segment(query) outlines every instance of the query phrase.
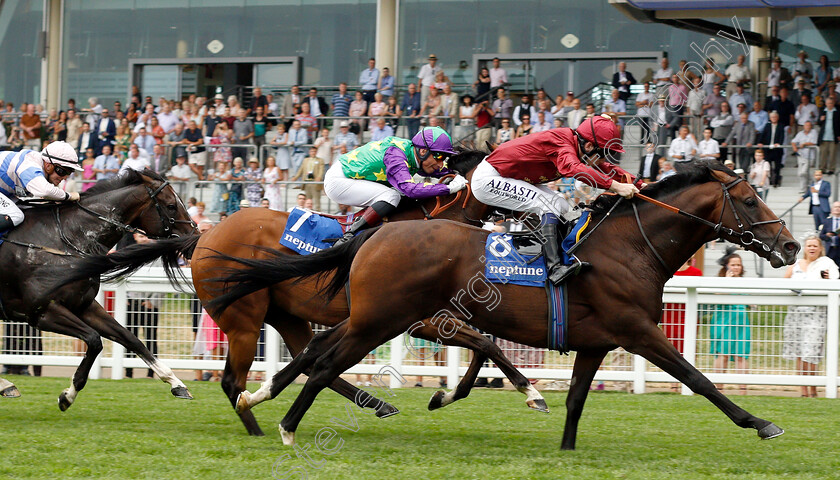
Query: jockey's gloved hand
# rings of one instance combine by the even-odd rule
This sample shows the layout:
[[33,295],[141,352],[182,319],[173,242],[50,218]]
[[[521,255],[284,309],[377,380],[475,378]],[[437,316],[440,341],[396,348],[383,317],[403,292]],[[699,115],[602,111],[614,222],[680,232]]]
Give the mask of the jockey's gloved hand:
[[450,182],[448,185],[449,191],[450,193],[454,193],[459,191],[465,188],[468,183],[467,179],[460,175],[456,175]]
[[68,201],[79,201],[80,197],[80,194],[77,192],[67,192],[68,196],[67,202]]
[[621,183],[613,181],[609,189],[609,190],[618,194],[625,198],[632,198],[633,194],[639,193],[639,189],[631,184]]

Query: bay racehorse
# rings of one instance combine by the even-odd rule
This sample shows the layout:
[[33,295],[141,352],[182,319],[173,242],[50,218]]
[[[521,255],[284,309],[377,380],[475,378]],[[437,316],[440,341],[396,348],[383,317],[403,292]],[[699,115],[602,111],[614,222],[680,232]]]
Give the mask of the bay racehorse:
[[166,365],[156,359],[142,342],[114,319],[95,299],[100,283],[99,276],[88,276],[56,288],[63,277],[69,277],[81,261],[89,256],[105,254],[126,233],[140,230],[152,238],[166,238],[194,233],[195,228],[183,204],[167,181],[149,169],[143,172],[128,170],[115,178],[100,182],[82,194],[79,203],[53,203],[35,206],[28,210],[25,221],[9,233],[0,249],[0,301],[2,305],[0,316],[10,320],[25,322],[38,329],[75,337],[85,342],[87,350],[73,377],[71,386],[59,395],[59,407],[63,411],[70,407],[86,383],[92,364],[103,348],[101,337],[117,342],[143,359],[163,381],[170,384],[172,394],[180,398],[192,398],[187,388]]
[[[678,174],[644,189],[641,193],[670,205],[664,209],[638,199],[622,200],[615,196],[602,196],[593,204],[590,225],[599,225],[575,253],[592,264],[592,269],[574,278],[568,286],[569,302],[568,347],[577,351],[567,403],[567,414],[562,449],[574,449],[579,418],[593,377],[606,354],[617,347],[642,356],[711,401],[738,426],[757,429],[760,438],[771,438],[784,433],[777,425],[754,416],[734,404],[680,354],[657,325],[661,317],[663,285],[684,262],[706,242],[718,238],[741,244],[778,267],[794,263],[799,246],[788,230],[744,180],[720,164],[700,163],[692,171]],[[327,289],[335,293],[349,277],[352,306],[350,317],[337,327],[315,336],[307,349],[259,391],[241,397],[241,409],[248,408],[289,384],[301,369],[311,367],[309,379],[280,425],[285,443],[292,443],[300,420],[324,386],[376,346],[399,334],[414,322],[446,307],[453,293],[467,286],[484,268],[482,261],[488,232],[446,221],[389,223],[374,234],[361,237],[336,249],[286,262],[265,259],[259,277],[264,280],[266,268],[278,281],[335,268],[323,259],[343,252],[355,256],[350,269],[340,269]],[[502,299],[490,312],[485,298],[466,298],[459,310],[460,319],[493,334],[537,348],[547,348],[547,298],[542,288],[484,283],[483,287]],[[234,280],[247,280],[248,270],[241,270]],[[443,251],[447,261],[429,263]]]
[[[326,303],[316,296],[319,287],[315,279],[301,282],[287,282],[268,289],[260,287],[247,291],[227,309],[208,309],[215,322],[228,337],[229,349],[221,386],[234,408],[240,392],[245,391],[248,372],[254,359],[261,328],[266,323],[277,329],[293,356],[301,351],[313,336],[310,322],[328,326],[335,326],[349,315],[348,299],[343,295]],[[78,269],[77,276],[105,275],[109,277],[125,275],[163,254],[170,255],[174,250],[192,258],[191,265],[193,280],[197,294],[203,305],[224,303],[215,300],[228,284],[224,278],[216,278],[221,270],[240,265],[215,258],[219,253],[235,257],[256,259],[270,257],[273,250],[284,260],[300,256],[278,243],[285,228],[288,214],[261,208],[240,210],[199,237],[161,241],[154,244],[133,246],[106,256],[91,259]],[[450,338],[438,332],[439,325],[428,322],[413,331],[412,336],[471,349],[476,352],[468,371],[455,390],[448,393],[438,391],[429,404],[430,409],[439,408],[468,395],[482,364],[488,358],[492,359],[518,389],[527,395],[526,403],[532,408],[547,412],[544,400],[523,375],[518,372],[495,344],[473,330],[463,329]],[[458,194],[417,202],[403,198],[399,210],[387,218],[389,222],[412,219],[443,218],[478,226],[491,210],[464,190]],[[330,388],[352,400],[365,399],[365,404],[377,406],[377,415],[384,417],[399,412],[392,405],[367,401],[368,394],[337,378]],[[486,156],[485,152],[465,150],[449,159],[450,168],[470,178],[473,169]],[[252,412],[246,409],[237,412],[250,435],[263,434]]]

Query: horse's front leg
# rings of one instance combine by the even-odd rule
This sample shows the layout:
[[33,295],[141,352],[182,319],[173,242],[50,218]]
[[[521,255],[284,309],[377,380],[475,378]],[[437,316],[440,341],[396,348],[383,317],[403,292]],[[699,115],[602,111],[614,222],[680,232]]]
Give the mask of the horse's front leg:
[[623,347],[627,350],[640,355],[687,386],[694,392],[707,398],[725,414],[737,425],[743,428],[755,428],[762,439],[770,439],[781,435],[785,432],[773,423],[754,416],[735,404],[724,395],[699,371],[686,360],[666,337],[660,328],[651,323],[649,328],[635,337],[639,342]]
[[597,371],[608,351],[604,350],[589,351],[584,350],[576,352],[574,367],[566,402],[567,413],[561,446],[562,450],[574,450],[578,425],[591,384]]

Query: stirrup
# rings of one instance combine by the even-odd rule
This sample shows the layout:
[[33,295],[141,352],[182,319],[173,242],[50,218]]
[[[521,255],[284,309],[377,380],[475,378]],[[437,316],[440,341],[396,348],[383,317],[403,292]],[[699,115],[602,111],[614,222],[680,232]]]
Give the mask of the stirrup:
[[560,285],[572,275],[576,275],[590,268],[591,268],[591,263],[581,261],[575,257],[575,262],[570,265],[556,265],[552,267],[549,273],[549,279],[553,285],[558,286]]

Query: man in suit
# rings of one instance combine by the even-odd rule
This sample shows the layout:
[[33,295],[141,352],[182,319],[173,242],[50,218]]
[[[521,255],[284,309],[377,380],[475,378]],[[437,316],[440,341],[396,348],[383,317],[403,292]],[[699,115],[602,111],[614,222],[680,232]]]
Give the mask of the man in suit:
[[621,100],[626,102],[630,95],[630,85],[636,84],[636,80],[633,76],[631,72],[626,71],[626,62],[620,62],[618,66],[618,72],[614,73],[612,81],[612,86],[619,91],[619,97]]
[[329,107],[323,97],[318,96],[317,92],[317,88],[313,87],[309,89],[309,95],[303,98],[303,102],[310,104],[310,115],[319,120],[319,129],[323,127],[323,121],[319,118],[327,115]]
[[640,159],[640,166],[637,178],[641,178],[643,182],[648,183],[655,182],[659,173],[659,160],[662,156],[655,152],[655,145],[652,143],[648,143],[644,152]]
[[95,134],[90,131],[90,124],[83,121],[79,135],[77,152],[79,152],[79,157],[83,157],[85,152],[89,149],[93,149],[95,154],[97,151],[97,139]]
[[652,131],[655,124],[658,126],[657,131],[657,138],[653,139],[654,143],[664,144],[668,142],[668,138],[676,138],[676,132],[679,128],[680,124],[680,119],[674,111],[666,105],[666,97],[663,95],[659,95],[656,105],[651,108],[650,122]]
[[114,146],[113,145],[116,133],[116,123],[110,118],[108,109],[103,109],[99,120],[97,123],[97,128],[95,129],[97,138],[97,144],[98,148],[97,153],[99,153],[104,145]]
[[820,112],[819,121],[820,132],[818,138],[818,143],[820,147],[820,161],[819,165],[821,169],[825,170],[828,175],[834,174],[836,164],[837,144],[840,140],[840,113],[835,107],[835,99],[832,97],[828,97],[825,102],[825,108]]
[[732,150],[734,162],[737,158],[737,165],[744,171],[748,171],[752,162],[751,155],[752,146],[755,141],[755,128],[753,122],[748,121],[748,113],[742,112],[739,116],[739,120],[735,123],[726,139],[724,143],[728,146],[733,145],[739,145],[742,147],[737,147]]
[[820,238],[826,243],[827,249],[827,256],[840,266],[840,236],[837,234],[840,233],[840,201],[833,203],[831,207],[831,214],[823,223],[820,233]]
[[783,150],[780,146],[784,144],[784,139],[785,135],[784,128],[779,122],[779,116],[778,112],[774,111],[769,114],[770,122],[766,125],[757,142],[758,146],[765,149],[765,156],[769,162],[773,165],[773,169],[771,179],[771,184],[776,187],[781,186],[781,174]]
[[801,202],[809,198],[809,214],[813,215],[815,223],[815,228],[819,229],[824,223],[831,210],[829,206],[829,200],[831,193],[830,183],[822,179],[823,173],[820,169],[814,170],[814,181],[810,186],[809,190],[797,201]]
[[165,155],[164,146],[156,143],[153,147],[153,153],[150,159],[151,169],[162,176],[166,177],[171,167],[171,162],[169,156]]
[[297,113],[295,110],[295,105],[300,105],[303,99],[301,95],[299,86],[296,85],[291,87],[291,91],[284,97],[281,114],[281,117],[288,121],[290,126],[291,119]]

